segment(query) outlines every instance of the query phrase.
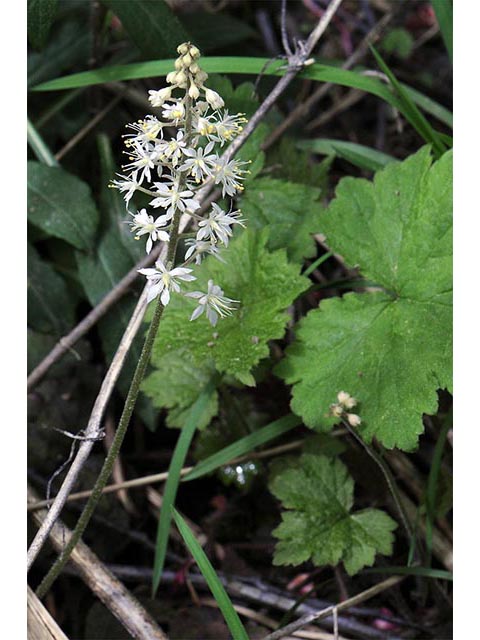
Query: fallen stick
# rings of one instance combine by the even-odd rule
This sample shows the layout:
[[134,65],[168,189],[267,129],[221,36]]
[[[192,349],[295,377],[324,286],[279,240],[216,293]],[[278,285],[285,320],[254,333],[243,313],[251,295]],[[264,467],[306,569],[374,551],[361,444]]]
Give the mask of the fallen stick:
[[[155,621],[117,578],[103,565],[99,559],[81,540],[75,547],[70,557],[70,561],[73,565],[82,579],[92,591],[120,622],[135,639],[142,640],[169,640]],[[60,552],[71,536],[71,531],[57,520],[52,527],[49,534],[49,538],[56,550]],[[41,525],[46,517],[47,509],[35,511],[32,516],[37,525]],[[28,486],[28,501],[37,501],[38,497],[35,491]],[[59,640],[63,637],[58,635]]]

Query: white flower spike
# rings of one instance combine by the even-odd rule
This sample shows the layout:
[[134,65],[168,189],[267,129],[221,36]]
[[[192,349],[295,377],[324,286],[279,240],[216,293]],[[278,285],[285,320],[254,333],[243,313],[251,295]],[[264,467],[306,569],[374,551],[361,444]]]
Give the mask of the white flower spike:
[[[127,210],[132,217],[128,223],[137,240],[144,237],[147,255],[152,252],[155,241],[169,242],[168,267],[160,260],[151,268],[139,270],[148,282],[148,302],[158,297],[164,306],[168,305],[172,291],[179,294],[182,281],[188,282],[196,279],[188,265],[193,263],[200,266],[204,257],[210,255],[222,261],[221,248],[228,247],[235,225],[245,226],[239,211],[226,212],[214,202],[206,215],[201,214],[199,193],[209,180],[222,185],[223,196],[233,197],[244,189],[242,183],[247,172],[243,167],[247,163],[236,160],[224,161],[219,155],[214,145],[222,147],[240,133],[245,122],[244,114],[230,114],[224,107],[224,100],[217,92],[204,85],[209,76],[201,69],[199,48],[187,42],[177,46],[178,56],[171,72],[166,75],[166,87],[149,91],[148,99],[155,113],[127,125],[128,132],[123,136],[129,163],[124,166],[125,173],[111,182],[110,187],[118,189],[123,194]],[[214,326],[220,318],[231,314],[235,301],[224,296],[221,288],[210,280],[207,292],[195,292],[186,294],[199,302],[192,316],[193,320],[204,312]],[[194,236],[186,240],[183,260],[175,268],[180,214],[191,216],[198,228]],[[149,196],[149,206],[153,209],[163,209],[160,216],[145,207],[133,213],[129,210],[130,202],[136,199],[139,191]]]

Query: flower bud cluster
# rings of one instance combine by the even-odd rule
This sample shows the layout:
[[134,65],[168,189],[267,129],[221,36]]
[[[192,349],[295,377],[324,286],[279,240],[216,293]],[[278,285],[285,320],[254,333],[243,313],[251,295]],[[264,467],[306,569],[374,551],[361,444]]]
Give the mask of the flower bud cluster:
[[[241,132],[245,119],[242,114],[230,115],[224,108],[224,101],[218,93],[205,86],[208,75],[199,67],[200,52],[197,47],[189,43],[183,43],[177,49],[179,55],[172,70],[166,77],[168,87],[149,91],[149,100],[153,108],[161,111],[158,115],[148,115],[143,119],[127,125],[128,133],[123,137],[128,161],[123,167],[125,175],[120,175],[109,185],[124,194],[127,210],[133,218],[129,223],[136,239],[145,238],[146,252],[150,253],[156,241],[168,242],[177,236],[180,213],[192,216],[197,229],[196,236],[188,240],[183,263],[176,267],[158,260],[153,268],[139,270],[148,282],[148,302],[159,296],[164,307],[169,303],[171,292],[181,293],[181,282],[196,279],[188,265],[193,262],[198,265],[206,254],[210,254],[221,260],[220,249],[228,246],[235,225],[245,226],[239,210],[226,212],[214,202],[203,218],[197,214],[200,207],[198,192],[209,181],[221,186],[223,196],[233,197],[242,190],[246,169],[242,168],[247,163],[236,160],[224,161],[217,151]],[[219,286],[209,281],[207,291],[184,294],[197,300],[198,306],[191,315],[192,320],[204,313],[214,327],[219,317],[230,315],[234,301],[224,296]],[[150,195],[150,212],[145,208],[132,212],[129,208],[137,191]],[[176,90],[184,91],[182,97],[173,97]]]
[[345,418],[349,425],[353,427],[358,427],[361,423],[361,419],[357,414],[349,413],[348,411],[354,408],[357,404],[357,400],[348,393],[344,391],[340,391],[337,395],[337,403],[330,405],[330,415],[339,418]]

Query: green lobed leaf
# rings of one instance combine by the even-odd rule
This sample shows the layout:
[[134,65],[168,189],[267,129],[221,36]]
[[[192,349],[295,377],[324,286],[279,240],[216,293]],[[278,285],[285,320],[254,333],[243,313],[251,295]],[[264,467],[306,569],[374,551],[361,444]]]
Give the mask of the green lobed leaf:
[[333,153],[322,161],[318,163],[306,145],[302,143],[307,141],[298,142],[293,138],[283,136],[272,148],[268,150],[268,160],[269,176],[275,178],[299,184],[304,184],[319,189],[324,193],[327,193],[329,172],[333,159]]
[[385,512],[377,509],[368,509],[352,512],[354,483],[345,466],[339,459],[321,455],[303,454],[293,466],[275,475],[270,484],[270,490],[281,501],[284,508],[289,510],[282,513],[282,522],[272,533],[279,541],[275,548],[274,565],[288,564],[297,565],[311,559],[316,566],[333,565],[343,562],[348,575],[354,575],[364,567],[373,565],[376,554],[391,555],[394,539],[392,531],[398,526]]
[[50,235],[65,240],[78,249],[91,250],[98,222],[98,213],[88,185],[77,177],[58,167],[49,167],[35,161],[29,161],[27,165],[28,169],[27,179],[28,183],[28,221]]
[[387,447],[397,446],[406,450],[416,448],[418,435],[423,431],[422,414],[436,412],[438,388],[451,388],[451,265],[452,153],[448,152],[432,166],[429,148],[425,147],[403,162],[390,165],[376,174],[374,181],[346,178],[339,183],[335,198],[324,216],[320,229],[332,249],[343,256],[348,264],[358,266],[363,274],[385,290],[361,294],[349,293],[343,297],[324,300],[318,309],[311,311],[298,327],[296,342],[287,349],[287,355],[275,371],[293,386],[292,408],[309,426],[327,430],[335,420],[328,417],[329,406],[341,389],[347,391],[359,400],[358,411],[362,418],[361,435],[368,440],[375,436]]
[[169,353],[187,347],[195,364],[199,366],[210,366],[211,362],[218,371],[230,374],[245,384],[254,385],[255,381],[251,373],[252,367],[269,354],[268,340],[282,338],[288,317],[285,310],[299,294],[308,288],[310,282],[299,274],[299,268],[289,264],[284,250],[271,253],[267,249],[268,230],[256,231],[248,229],[232,240],[224,254],[225,264],[210,256],[195,273],[198,279],[183,289],[205,291],[210,278],[223,289],[226,296],[239,302],[237,310],[229,317],[219,319],[217,326],[213,328],[204,315],[191,323],[189,319],[196,305],[194,300],[181,296],[173,296],[162,318],[162,328],[153,344],[152,366],[162,366],[163,357]]
[[[152,400],[154,406],[168,409],[167,426],[180,428],[184,427],[191,408],[198,397],[198,389],[204,387],[211,378],[215,370],[213,364],[195,365],[188,349],[184,348],[166,353],[163,357],[156,360],[155,370],[144,381],[141,387],[142,391]],[[208,404],[199,419],[197,428],[202,429],[209,425],[212,419],[218,412],[218,394],[215,390],[210,397]]]
[[192,39],[185,28],[164,0],[130,0],[126,2],[122,0],[101,0],[105,5],[113,11],[120,20],[123,27],[132,40],[146,58],[159,58],[176,54],[176,49],[179,44]]
[[74,325],[74,306],[65,281],[53,268],[48,262],[42,260],[35,248],[28,243],[27,272],[28,270],[27,293],[28,325],[39,331],[52,333],[60,336]]
[[57,10],[58,0],[28,0],[27,7],[27,32],[30,43],[34,48],[41,49],[44,45],[46,41]]
[[313,233],[318,232],[320,215],[323,207],[319,200],[320,190],[306,185],[265,177],[256,179],[245,192],[240,204],[243,215],[247,219],[247,223],[251,229],[261,229],[269,225],[273,231],[268,240],[268,248],[272,250],[286,248],[288,256],[292,261],[301,263],[303,259],[316,255],[316,248]]

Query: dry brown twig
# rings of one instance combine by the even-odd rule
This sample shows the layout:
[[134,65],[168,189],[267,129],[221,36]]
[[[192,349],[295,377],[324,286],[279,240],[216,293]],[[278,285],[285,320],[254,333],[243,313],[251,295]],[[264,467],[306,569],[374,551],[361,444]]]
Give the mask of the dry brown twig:
[[[98,558],[83,542],[78,542],[71,556],[70,560],[82,579],[92,591],[121,623],[133,637],[142,640],[168,640],[167,636],[163,633],[151,616],[130,593],[124,586],[101,562]],[[58,520],[52,527],[49,533],[49,537],[55,549],[61,550],[72,533]],[[34,513],[33,518],[37,524],[41,525],[48,513],[45,509]],[[38,497],[32,488],[28,488],[28,500],[37,501]]]
[[[146,288],[144,290],[133,315],[101,388],[85,433],[86,438],[82,443],[65,479],[45,520],[34,539],[28,551],[27,564],[29,569],[47,538],[51,528],[58,517],[73,486],[93,446],[92,438],[98,439],[101,420],[114,385],[119,374],[129,348],[139,327],[146,309]],[[327,27],[343,0],[333,0],[312,32],[305,43],[298,43],[296,52],[289,57],[287,72],[279,81],[250,120],[242,132],[232,143],[223,156],[227,162],[235,155],[276,101],[307,61],[310,54]],[[180,231],[184,230],[188,216],[183,216]],[[209,194],[206,189],[204,197]],[[201,200],[203,195],[198,194]],[[121,354],[116,357],[121,349]]]
[[29,586],[27,588],[27,631],[29,640],[69,640],[63,632],[54,619],[50,614],[43,604]]
[[278,640],[287,636],[307,625],[333,615],[358,604],[400,583],[405,578],[402,576],[394,576],[342,602],[337,605],[333,605],[318,612],[305,615],[288,625],[264,637],[263,640]]

